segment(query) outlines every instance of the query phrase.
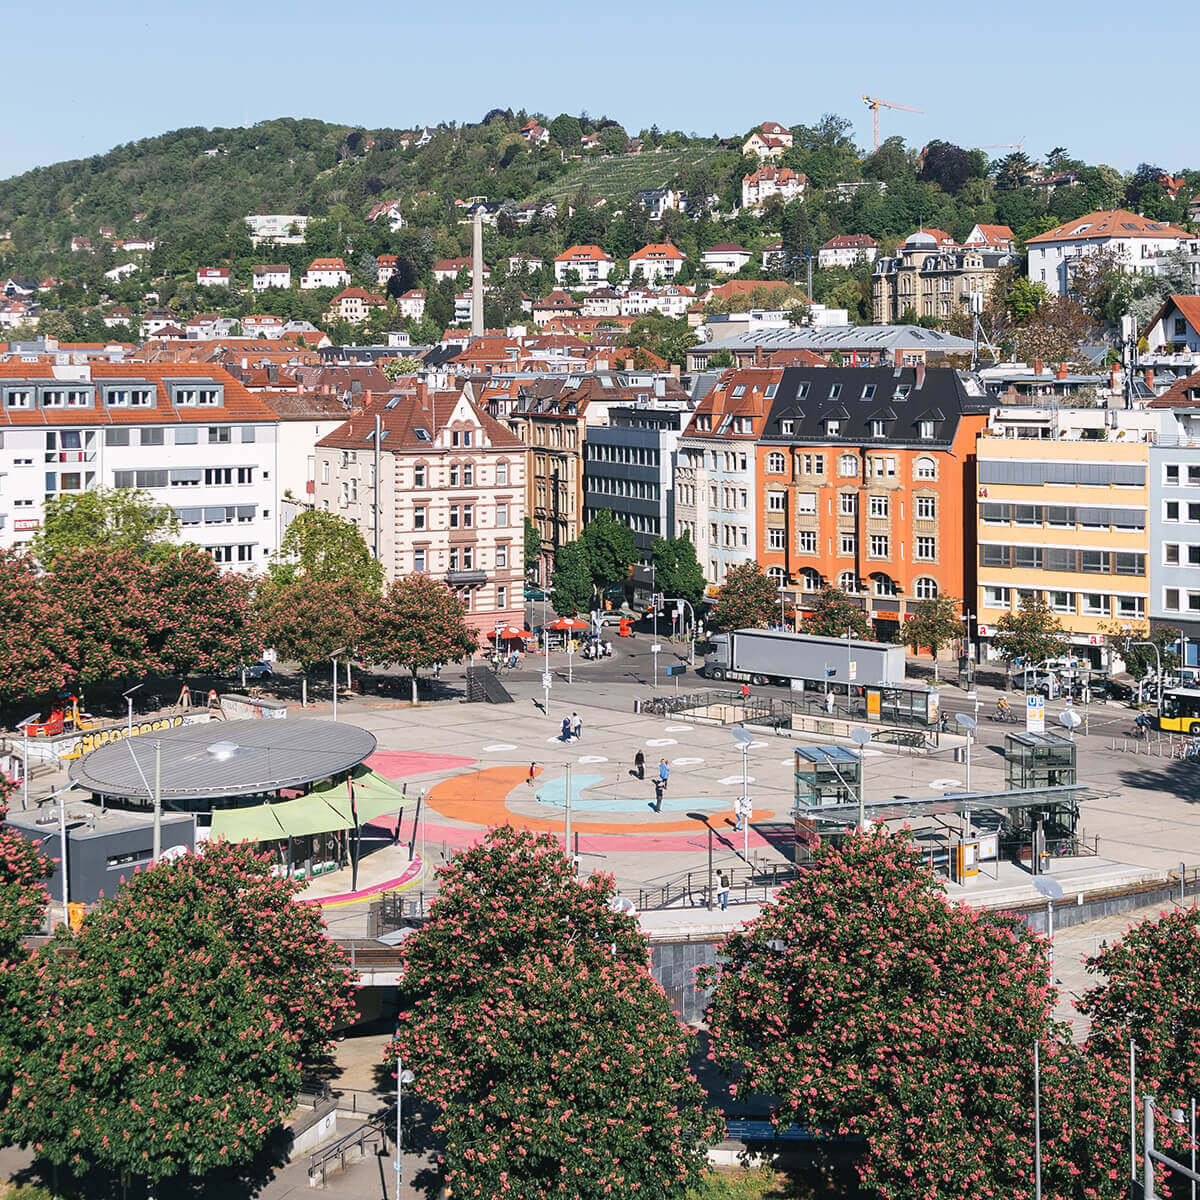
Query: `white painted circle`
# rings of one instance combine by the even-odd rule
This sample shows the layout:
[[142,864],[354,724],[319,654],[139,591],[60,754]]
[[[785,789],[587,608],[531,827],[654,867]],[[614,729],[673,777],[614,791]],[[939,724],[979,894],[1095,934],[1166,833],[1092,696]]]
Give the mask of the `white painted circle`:
[[769,743],[762,740],[755,740],[747,743],[747,748],[749,749],[766,747]]
[[647,740],[646,745],[653,747],[659,747],[678,744],[677,739],[671,738],[657,738]]
[[517,745],[506,743],[499,743],[483,747],[483,752],[499,752],[517,750]]
[[[743,784],[743,777],[740,775],[724,777],[716,782],[728,786],[739,785]],[[746,783],[753,783],[757,781],[754,776],[748,776],[744,779]]]
[[665,727],[665,732],[669,733],[682,732],[691,732],[694,727],[690,725],[670,725]]
[[857,753],[867,757],[876,757],[883,756],[884,752],[880,750],[866,747],[860,747]]
[[938,778],[930,781],[928,785],[931,789],[938,790],[946,790],[962,787],[962,781],[957,779],[947,778]]
[[677,758],[673,760],[673,765],[686,766],[703,764],[704,759],[695,757],[685,757],[681,758]]
[[578,762],[581,764],[591,764],[604,763],[609,761],[607,757],[601,756],[589,755],[579,756]]

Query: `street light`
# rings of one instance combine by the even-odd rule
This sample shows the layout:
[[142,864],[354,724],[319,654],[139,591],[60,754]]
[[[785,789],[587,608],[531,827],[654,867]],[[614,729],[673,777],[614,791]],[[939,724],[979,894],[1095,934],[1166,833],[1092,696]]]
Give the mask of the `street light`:
[[964,713],[956,713],[955,717],[956,723],[965,731],[966,743],[966,792],[971,793],[971,749],[974,732],[977,727],[977,721],[975,717]]
[[123,693],[123,697],[126,699],[128,709],[127,736],[132,738],[133,702],[133,693],[140,689],[144,685],[139,683],[135,685]]
[[333,698],[332,720],[336,723],[337,719],[338,689],[338,656],[346,652],[348,647],[341,647],[330,654],[332,664]]
[[396,1200],[401,1200],[402,1184],[402,1094],[404,1085],[411,1085],[416,1080],[412,1071],[403,1069],[401,1060],[398,1055],[397,1062],[397,1105],[396,1158],[394,1167],[396,1174],[396,1187],[395,1194]]
[[29,793],[29,741],[28,726],[38,720],[40,713],[35,713],[21,721],[16,727],[22,731],[23,737],[23,760],[22,781],[23,785],[22,806],[23,810],[28,809]]
[[65,804],[65,794],[75,788],[75,784],[72,782],[51,793],[40,802],[44,803],[57,798],[59,802],[58,816],[59,822],[61,886],[61,896],[63,911],[63,923],[69,928],[68,906],[69,902],[68,875],[68,855]]
[[733,727],[730,731],[735,740],[740,746],[743,761],[742,766],[742,793],[739,799],[739,819],[742,823],[744,836],[743,856],[748,863],[748,842],[749,824],[752,813],[752,808],[748,792],[748,750],[755,737],[743,728]]
[[858,746],[859,770],[858,805],[858,824],[861,831],[865,826],[865,748],[872,738],[871,731],[863,727],[856,727],[850,731],[851,740]]
[[1053,907],[1054,901],[1062,898],[1063,890],[1058,881],[1047,875],[1039,875],[1034,880],[1034,886],[1038,892],[1047,898],[1048,924],[1048,962],[1050,978],[1050,982],[1054,983],[1054,953],[1053,936],[1054,932],[1053,917]]

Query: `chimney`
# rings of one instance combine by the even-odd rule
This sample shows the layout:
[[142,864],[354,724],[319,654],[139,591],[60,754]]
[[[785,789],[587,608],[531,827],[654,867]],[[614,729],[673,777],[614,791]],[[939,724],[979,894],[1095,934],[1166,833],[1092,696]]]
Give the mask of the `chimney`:
[[1146,368],[1144,373],[1145,383],[1152,393],[1155,389],[1154,372],[1153,368]]
[[903,358],[904,353],[903,350],[898,348],[894,352],[894,367],[901,367],[904,365]]
[[1042,358],[1039,357],[1034,360],[1034,374],[1039,376],[1043,373],[1044,367],[1044,362]]
[[1120,368],[1114,364],[1110,370],[1110,390],[1115,394],[1119,394],[1121,390],[1120,375]]
[[671,364],[669,369],[673,378],[677,381],[680,379],[681,373],[681,368],[679,364]]
[[915,389],[918,390],[922,388],[925,381],[926,367],[923,361],[915,365]]
[[1060,363],[1057,368],[1056,375],[1056,379],[1061,380],[1065,380],[1068,373],[1067,363]]
[[482,336],[484,332],[483,307],[483,291],[484,287],[482,241],[482,212],[477,208],[474,218],[471,305],[471,333],[473,338]]
[[634,359],[631,357],[627,357],[624,362],[624,369],[627,371],[632,371],[634,367]]

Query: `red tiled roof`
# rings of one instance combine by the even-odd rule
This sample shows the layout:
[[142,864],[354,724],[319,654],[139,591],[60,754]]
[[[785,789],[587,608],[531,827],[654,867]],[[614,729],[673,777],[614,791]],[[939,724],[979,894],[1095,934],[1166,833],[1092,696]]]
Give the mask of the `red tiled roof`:
[[1128,210],[1116,209],[1089,213],[1027,240],[1027,245],[1048,244],[1065,241],[1126,237],[1144,237],[1166,239],[1187,239],[1193,235],[1167,222],[1156,222]]
[[381,305],[386,303],[384,297],[370,293],[360,287],[346,287],[332,299],[331,304],[336,304],[344,299],[357,299],[367,304],[374,305]]
[[[1001,245],[1012,242],[1014,238],[1013,232],[1009,226],[1005,225],[978,223],[977,227],[982,235],[984,243],[990,245]],[[975,244],[968,240],[967,245]]]
[[748,253],[743,246],[733,243],[721,243],[708,248],[703,254],[716,253]]
[[334,258],[315,258],[308,268],[309,271],[346,271],[346,267],[342,258],[338,257]]
[[766,164],[751,174],[744,176],[742,181],[752,185],[762,182],[772,180],[779,184],[786,184],[792,182],[803,184],[807,183],[807,176],[803,173],[798,173],[787,167],[777,167],[772,164]]
[[[878,247],[878,242],[867,234],[847,234],[831,237],[820,249],[852,249]],[[781,248],[782,243],[775,244]]]
[[602,248],[596,245],[589,244],[585,245],[574,245],[555,257],[554,262],[561,262],[614,261]]
[[629,257],[631,261],[649,260],[658,261],[683,260],[686,256],[671,243],[652,243],[644,246]]

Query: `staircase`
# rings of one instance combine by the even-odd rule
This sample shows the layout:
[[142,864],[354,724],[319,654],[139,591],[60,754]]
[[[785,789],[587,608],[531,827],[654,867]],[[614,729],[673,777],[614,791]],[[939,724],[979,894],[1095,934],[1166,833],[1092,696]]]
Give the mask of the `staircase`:
[[467,669],[467,679],[466,698],[469,703],[482,702],[497,704],[514,702],[514,698],[501,683],[495,671],[490,666],[474,666]]

